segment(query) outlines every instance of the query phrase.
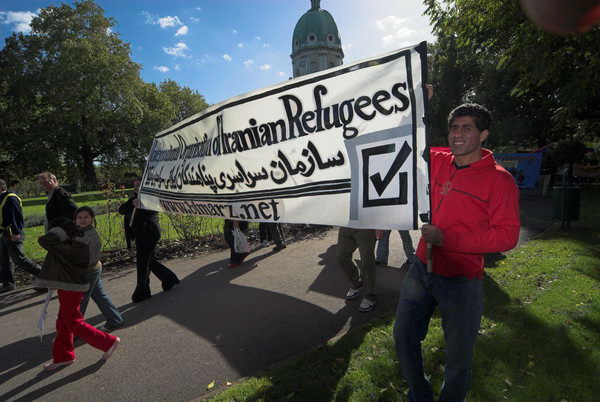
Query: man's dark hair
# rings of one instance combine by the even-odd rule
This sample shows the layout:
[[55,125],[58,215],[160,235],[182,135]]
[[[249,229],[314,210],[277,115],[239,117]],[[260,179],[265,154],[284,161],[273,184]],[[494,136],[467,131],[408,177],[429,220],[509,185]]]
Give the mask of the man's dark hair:
[[492,117],[490,112],[485,108],[479,104],[471,103],[466,103],[457,107],[450,112],[448,119],[448,127],[449,129],[454,119],[458,117],[468,116],[473,118],[474,122],[476,126],[479,131],[489,130],[492,121]]
[[2,192],[7,190],[7,185],[5,181],[6,180],[0,179],[0,191],[2,191]]

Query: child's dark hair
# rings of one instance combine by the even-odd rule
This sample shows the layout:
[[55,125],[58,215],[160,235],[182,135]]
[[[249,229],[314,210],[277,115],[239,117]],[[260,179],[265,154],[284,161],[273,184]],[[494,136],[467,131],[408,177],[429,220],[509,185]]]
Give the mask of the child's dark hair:
[[95,214],[92,208],[91,208],[87,206],[83,206],[78,208],[75,214],[75,219],[79,214],[81,212],[86,212],[91,216],[92,220],[92,226],[95,227],[96,227],[96,223]]
[[472,103],[466,103],[457,107],[450,112],[448,119],[448,129],[452,124],[454,119],[458,117],[468,116],[473,118],[474,122],[476,126],[479,131],[489,130],[492,121],[492,117],[490,112],[484,107],[478,104]]
[[68,237],[72,239],[76,237],[80,237],[84,234],[78,229],[73,220],[70,219],[63,216],[59,216],[50,221],[49,226],[49,230],[55,227],[59,227],[63,229],[66,233]]

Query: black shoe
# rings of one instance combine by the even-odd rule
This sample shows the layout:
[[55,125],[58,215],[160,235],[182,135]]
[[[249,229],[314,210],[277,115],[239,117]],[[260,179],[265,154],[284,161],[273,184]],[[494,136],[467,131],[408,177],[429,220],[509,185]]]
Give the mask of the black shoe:
[[139,291],[141,290],[136,289],[133,294],[132,297],[132,302],[134,303],[138,303],[144,300],[151,298],[151,294],[150,289],[146,289]]
[[171,281],[164,283],[163,281],[162,286],[164,292],[168,291],[174,287],[176,285],[180,283],[179,279],[177,278],[176,278],[172,281]]
[[105,324],[97,328],[100,330],[104,332],[109,333],[123,326],[123,324],[117,325],[119,326],[110,327]]
[[40,293],[44,293],[48,292],[48,288],[39,287],[35,287],[32,289],[36,292]]
[[15,285],[10,283],[4,283],[0,288],[0,293],[5,293],[11,291],[15,289]]
[[280,245],[276,245],[273,249],[273,252],[278,252],[287,247],[285,244],[278,244]]

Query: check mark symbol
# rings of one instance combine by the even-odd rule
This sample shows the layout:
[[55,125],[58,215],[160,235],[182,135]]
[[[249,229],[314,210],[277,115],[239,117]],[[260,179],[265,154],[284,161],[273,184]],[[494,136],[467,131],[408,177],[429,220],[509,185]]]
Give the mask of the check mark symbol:
[[381,175],[379,172],[369,177],[375,189],[380,197],[394,178],[410,154],[411,152],[411,148],[405,141],[402,148],[394,160],[389,170],[382,180]]

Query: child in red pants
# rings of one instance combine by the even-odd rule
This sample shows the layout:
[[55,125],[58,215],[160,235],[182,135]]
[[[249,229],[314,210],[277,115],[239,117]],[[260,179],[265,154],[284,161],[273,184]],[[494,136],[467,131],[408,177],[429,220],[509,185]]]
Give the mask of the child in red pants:
[[47,234],[37,240],[48,252],[34,286],[45,287],[51,289],[58,289],[58,297],[60,305],[56,326],[56,335],[53,345],[53,362],[44,365],[44,370],[49,371],[71,364],[75,359],[75,353],[73,344],[74,336],[81,338],[92,346],[105,352],[101,359],[107,360],[112,354],[120,342],[120,338],[101,331],[85,322],[79,308],[80,303],[89,286],[84,277],[89,265],[89,248],[87,242],[75,225],[73,221],[63,217],[58,217],[49,224],[51,228]]

